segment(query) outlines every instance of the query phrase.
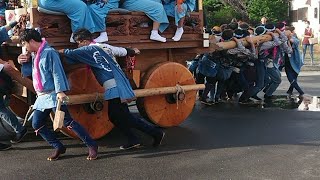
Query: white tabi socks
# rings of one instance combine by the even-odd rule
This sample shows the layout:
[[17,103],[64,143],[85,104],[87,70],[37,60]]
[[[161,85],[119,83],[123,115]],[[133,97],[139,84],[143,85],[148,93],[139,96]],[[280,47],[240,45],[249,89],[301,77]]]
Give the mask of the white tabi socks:
[[159,35],[158,30],[152,30],[151,32],[150,39],[153,40],[162,42],[166,42],[166,38],[163,37]]
[[180,41],[181,38],[184,32],[183,27],[179,27],[181,28],[177,28],[175,33],[174,37],[171,38],[175,41]]
[[99,36],[93,40],[98,43],[104,42],[107,42],[108,41],[108,37],[106,32],[100,32],[100,36]]

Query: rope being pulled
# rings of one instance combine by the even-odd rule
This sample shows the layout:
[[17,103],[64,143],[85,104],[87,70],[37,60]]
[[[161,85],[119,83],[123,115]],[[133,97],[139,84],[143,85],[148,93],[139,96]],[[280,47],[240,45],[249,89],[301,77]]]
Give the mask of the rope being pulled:
[[176,90],[177,88],[176,97],[176,102],[177,108],[178,110],[179,102],[179,98],[180,94],[183,94],[184,98],[184,101],[186,104],[185,91],[181,85],[177,84],[176,85]]

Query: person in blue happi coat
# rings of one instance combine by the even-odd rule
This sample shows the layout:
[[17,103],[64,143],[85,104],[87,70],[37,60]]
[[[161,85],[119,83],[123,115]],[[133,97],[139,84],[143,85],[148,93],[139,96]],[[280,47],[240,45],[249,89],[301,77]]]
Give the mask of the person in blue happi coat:
[[169,23],[166,13],[163,6],[161,2],[161,0],[121,0],[120,3],[121,3],[120,7],[128,10],[133,11],[144,12],[149,18],[153,20],[153,27],[151,32],[150,39],[153,40],[162,42],[166,42],[166,38],[159,35],[159,31],[162,32],[168,27]]
[[290,33],[289,39],[292,45],[292,49],[293,51],[290,57],[287,57],[285,60],[285,72],[287,76],[287,78],[290,84],[290,86],[287,91],[288,98],[291,99],[293,95],[293,90],[296,89],[299,94],[298,96],[300,100],[303,100],[304,96],[304,92],[298,83],[298,76],[300,72],[303,65],[303,62],[301,58],[300,53],[299,47],[300,45],[300,41],[296,35],[294,31],[295,31],[295,29],[292,25],[292,27],[289,27]]
[[93,42],[92,35],[87,29],[81,29],[74,34],[75,39],[78,44],[79,48],[75,49],[69,49],[59,50],[60,53],[63,53],[66,58],[67,63],[84,63],[89,65],[99,84],[105,88],[104,99],[108,101],[108,114],[111,122],[125,134],[128,139],[128,143],[119,148],[125,150],[138,147],[142,144],[139,139],[133,132],[132,129],[135,128],[153,137],[154,140],[153,145],[155,147],[160,145],[163,139],[165,134],[161,129],[142,120],[132,115],[129,110],[127,103],[135,99],[135,95],[129,82],[121,68],[115,60],[115,54],[126,56],[133,56],[138,53],[140,53],[138,49],[122,48],[117,48],[117,53],[114,51],[115,47],[101,45]]
[[[58,99],[63,100],[67,96],[64,92],[70,89],[68,81],[64,71],[62,65],[58,52],[48,45],[45,39],[42,39],[39,32],[34,29],[27,29],[21,33],[20,38],[21,43],[26,47],[27,51],[35,53],[35,57],[33,55],[30,62],[30,55],[22,54],[18,56],[18,62],[23,65],[32,63],[32,75],[33,85],[38,97],[33,105],[34,113],[32,121],[32,126],[35,130],[36,134],[40,134],[44,140],[45,140],[56,150],[46,159],[50,161],[57,160],[60,156],[66,152],[65,146],[58,140],[53,132],[48,129],[46,122],[52,110],[55,111],[56,109]],[[66,105],[61,105],[61,111],[65,111],[64,126],[71,130],[85,143],[89,150],[89,153],[87,157],[88,160],[93,160],[97,158],[98,147],[96,143],[81,125],[72,118],[68,110]]]
[[175,18],[175,23],[177,27],[175,34],[172,38],[175,41],[180,41],[184,31],[183,28],[185,17],[187,15],[194,10],[195,6],[195,0],[162,0],[167,16],[170,16]]
[[[93,17],[96,19],[95,21],[92,16],[93,12],[90,12],[93,10],[99,8],[88,8],[87,4],[87,0],[39,0],[38,5],[43,8],[48,10],[61,12],[67,15],[68,17],[71,21],[71,28],[72,32],[74,32],[79,29],[81,28],[85,28],[89,30],[93,33],[94,32],[100,32],[100,36],[96,39],[100,42],[103,42],[108,40],[105,31],[105,24],[103,29],[100,24],[95,23],[96,21],[97,20],[104,21],[106,17],[102,15],[101,19],[97,19],[97,17]],[[73,37],[73,33],[70,38],[70,42],[74,42]]]
[[0,16],[5,17],[5,11],[7,7],[7,2],[4,0],[0,0]]
[[[11,77],[5,73],[5,70],[10,68],[11,67],[9,63],[4,63],[6,64],[0,64],[0,118],[10,125],[16,133],[15,138],[10,142],[13,143],[17,143],[21,141],[23,137],[27,134],[27,129],[21,125],[16,116],[7,106],[12,92],[13,84]],[[0,44],[10,39],[7,32],[17,24],[17,22],[13,22],[9,24],[10,25],[0,27]],[[0,143],[0,150],[6,150],[11,148],[13,146],[10,144],[6,144]],[[0,58],[2,58],[2,54],[0,50]]]
[[[90,32],[100,32],[100,36],[94,39],[94,41],[99,43],[108,41],[108,38],[106,30],[106,19],[107,15],[111,9],[114,9],[119,7],[119,0],[86,0],[87,5],[90,15],[91,15],[94,26],[94,30]],[[83,27],[81,28],[85,28],[87,27]]]

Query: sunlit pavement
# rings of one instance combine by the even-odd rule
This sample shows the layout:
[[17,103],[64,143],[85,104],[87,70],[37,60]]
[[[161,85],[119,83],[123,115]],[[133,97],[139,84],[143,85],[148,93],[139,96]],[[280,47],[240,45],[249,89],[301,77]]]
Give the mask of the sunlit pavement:
[[[211,106],[205,106],[197,102],[193,112],[189,118],[178,127],[166,128],[166,136],[162,146],[158,148],[151,147],[152,139],[140,133],[144,147],[136,150],[128,151],[119,150],[119,146],[125,143],[125,138],[119,131],[114,130],[99,141],[99,159],[95,161],[86,161],[87,149],[78,141],[61,136],[68,149],[66,154],[55,162],[49,162],[45,159],[52,151],[51,147],[31,132],[27,136],[26,141],[15,145],[12,150],[0,152],[1,174],[1,179],[197,179],[320,179],[320,173],[320,117],[319,112],[300,111],[277,108],[264,108],[244,106],[239,106],[234,103]],[[320,72],[302,72],[299,81],[305,92],[313,96],[320,95],[319,82]],[[289,85],[284,75],[283,80],[276,95],[284,95]]]

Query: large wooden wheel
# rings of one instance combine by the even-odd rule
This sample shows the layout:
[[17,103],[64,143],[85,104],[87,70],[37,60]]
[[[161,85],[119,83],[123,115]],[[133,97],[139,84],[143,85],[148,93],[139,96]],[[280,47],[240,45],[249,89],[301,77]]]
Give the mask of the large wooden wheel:
[[[73,105],[69,105],[68,109],[72,117],[84,127],[94,140],[102,137],[112,130],[113,126],[109,119],[108,114],[108,105],[107,101],[105,101],[96,103],[96,109],[103,108],[97,112],[93,110],[93,106],[89,104]],[[70,83],[71,89],[68,93],[68,95],[74,95],[81,94],[94,93],[98,92],[102,93],[104,92],[104,88],[100,86],[90,69],[84,68],[76,69],[68,73],[68,79]],[[76,138],[77,137],[74,133],[67,129],[64,129],[63,132]]]
[[[139,98],[137,103],[140,114],[152,122],[158,125],[163,127],[167,127],[176,126],[183,122],[189,115],[192,111],[196,100],[196,91],[186,91],[185,96],[182,94],[178,95],[179,98],[176,98],[176,94],[171,94],[154,96]],[[178,63],[170,62],[166,62],[158,64],[153,67],[144,75],[141,88],[147,89],[147,88],[170,87],[178,85],[190,85],[195,84],[194,78],[187,68],[182,65]]]

